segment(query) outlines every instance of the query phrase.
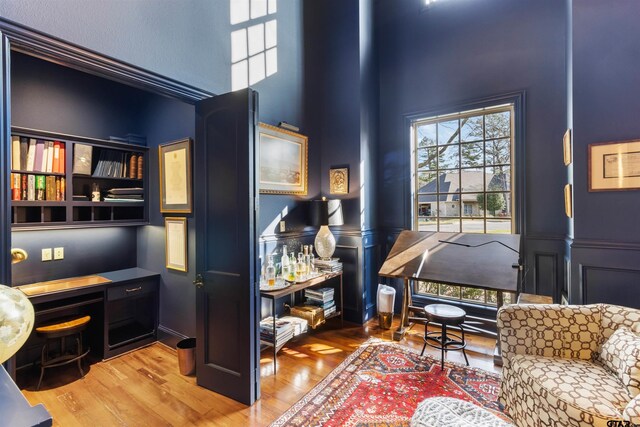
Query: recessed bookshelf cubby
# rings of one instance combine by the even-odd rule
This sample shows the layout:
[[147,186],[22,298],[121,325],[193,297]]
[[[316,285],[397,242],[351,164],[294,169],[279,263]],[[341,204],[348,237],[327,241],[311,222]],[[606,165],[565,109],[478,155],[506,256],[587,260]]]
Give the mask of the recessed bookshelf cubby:
[[[12,131],[11,210],[12,229],[27,229],[81,227],[119,225],[139,225],[148,223],[147,182],[148,147],[114,141],[14,127]],[[47,151],[56,149],[56,160],[47,166]],[[34,151],[37,160],[29,159]],[[37,150],[29,146],[43,145]]]

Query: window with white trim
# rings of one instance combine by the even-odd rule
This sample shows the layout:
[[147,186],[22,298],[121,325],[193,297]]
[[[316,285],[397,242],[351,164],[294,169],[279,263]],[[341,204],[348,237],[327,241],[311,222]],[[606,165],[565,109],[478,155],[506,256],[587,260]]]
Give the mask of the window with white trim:
[[[514,123],[513,104],[506,104],[493,107],[415,120],[411,127],[413,229],[421,231],[488,233],[514,233],[513,207]],[[437,297],[448,298],[495,306],[497,299],[496,292],[430,282],[417,282],[415,292]]]

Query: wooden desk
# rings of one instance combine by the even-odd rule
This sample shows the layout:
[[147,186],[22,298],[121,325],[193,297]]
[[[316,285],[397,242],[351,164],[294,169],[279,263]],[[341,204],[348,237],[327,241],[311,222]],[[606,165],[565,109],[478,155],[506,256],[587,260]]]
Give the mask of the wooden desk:
[[306,289],[320,285],[334,278],[339,277],[339,295],[340,293],[339,305],[334,313],[329,316],[325,320],[340,316],[341,326],[343,328],[343,319],[344,313],[343,304],[343,271],[334,273],[326,273],[321,276],[315,278],[301,283],[297,283],[283,289],[272,291],[260,291],[261,298],[271,299],[272,305],[272,313],[274,337],[273,350],[274,376],[277,368],[276,355],[278,349],[275,344],[276,334],[276,308],[275,303],[277,299],[287,296],[292,295],[292,305],[295,305],[295,293]]
[[[435,282],[497,291],[497,304],[499,308],[503,303],[503,292],[518,292],[518,270],[519,260],[520,235],[510,234],[483,234],[407,231],[401,232],[379,272],[380,277],[398,278],[404,280],[401,320],[400,326],[394,333],[394,340],[401,340],[409,324],[409,313],[411,306],[411,290],[409,284],[411,280],[431,281]],[[487,245],[480,247],[473,247],[477,245]],[[488,244],[491,241],[501,242]],[[423,307],[415,307],[417,311]]]
[[[159,274],[139,267],[115,271],[102,273],[96,275],[70,278],[24,285],[15,287],[25,293],[34,306],[36,317],[36,324],[49,318],[53,318],[66,311],[86,312],[91,309],[100,311],[98,316],[92,316],[92,322],[101,322],[99,326],[93,325],[94,336],[89,338],[93,342],[91,346],[104,360],[153,342],[157,339],[158,307],[158,286]],[[36,360],[33,353],[41,351],[33,345],[25,345],[19,353],[24,353],[27,361]]]

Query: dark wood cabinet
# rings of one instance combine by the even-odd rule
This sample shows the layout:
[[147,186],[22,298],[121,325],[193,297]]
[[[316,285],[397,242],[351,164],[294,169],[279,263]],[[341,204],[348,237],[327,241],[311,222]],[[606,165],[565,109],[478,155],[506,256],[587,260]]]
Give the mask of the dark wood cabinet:
[[158,287],[158,282],[157,278],[140,280],[133,280],[120,285],[107,288],[107,294],[105,310],[105,339],[104,358],[110,358],[155,341],[157,337]]
[[[51,177],[58,180],[63,179],[65,183],[62,200],[11,200],[11,222],[13,230],[26,229],[80,227],[101,227],[113,225],[140,225],[148,223],[148,208],[147,167],[149,160],[148,147],[120,142],[70,135],[58,134],[45,131],[14,127],[11,136],[33,139],[61,141],[65,146],[64,165],[65,173],[49,173],[12,168],[11,175]],[[90,174],[74,174],[74,153],[78,144],[91,147],[91,161]],[[142,201],[107,201],[104,196],[113,188],[126,189],[142,188]],[[141,178],[129,178],[129,160],[132,155],[143,157]],[[101,162],[110,164],[113,170],[119,167],[119,161],[123,164],[122,170],[112,174],[117,176],[103,176],[107,172],[99,170]],[[101,193],[101,201],[91,201],[92,192],[95,185]],[[87,200],[79,200],[73,196],[84,196]]]

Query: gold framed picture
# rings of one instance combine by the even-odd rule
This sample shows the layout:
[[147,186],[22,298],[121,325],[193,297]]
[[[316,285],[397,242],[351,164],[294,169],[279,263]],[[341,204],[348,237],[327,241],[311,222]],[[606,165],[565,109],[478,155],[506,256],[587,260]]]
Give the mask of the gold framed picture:
[[571,134],[571,130],[567,129],[564,135],[563,140],[563,153],[565,167],[571,164],[572,160],[572,151]]
[[571,184],[566,184],[564,188],[565,210],[566,216],[570,218],[574,217],[573,216],[572,207],[572,188]]
[[163,213],[192,213],[192,189],[191,166],[191,138],[184,139],[160,145],[158,150],[159,156],[160,202],[160,211]]
[[183,217],[165,217],[165,240],[166,262],[166,268],[181,271],[186,273],[188,269],[187,256],[187,219]]
[[308,138],[303,135],[260,122],[259,127],[260,175],[259,180],[260,193],[271,194],[307,195],[308,169]]
[[349,194],[349,168],[334,168],[329,171],[330,194]]
[[634,140],[630,141],[597,143],[588,145],[588,160],[589,192],[604,191],[612,191],[640,189],[640,140]]

